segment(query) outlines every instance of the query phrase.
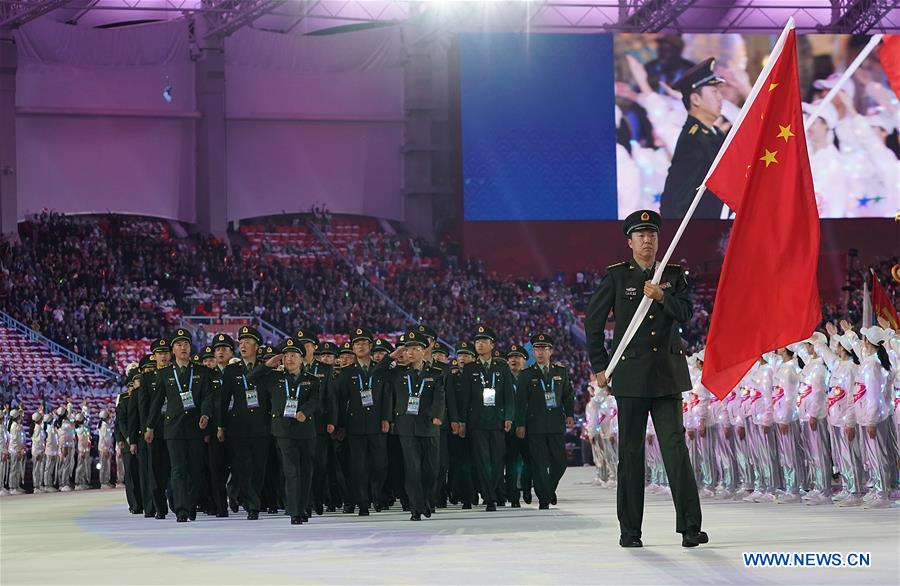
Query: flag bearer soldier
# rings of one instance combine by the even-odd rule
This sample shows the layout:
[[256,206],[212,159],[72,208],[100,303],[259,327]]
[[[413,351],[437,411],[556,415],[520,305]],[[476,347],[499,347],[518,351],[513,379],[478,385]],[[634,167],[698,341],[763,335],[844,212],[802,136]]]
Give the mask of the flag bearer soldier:
[[[171,347],[169,341],[164,338],[159,338],[150,345],[154,363],[152,370],[148,364],[141,377],[137,404],[142,434],[146,448],[145,463],[147,467],[145,486],[147,494],[152,501],[149,509],[154,512],[157,519],[165,519],[168,512],[166,492],[169,481],[170,467],[169,456],[165,441],[165,428],[160,428],[153,435],[147,433],[151,424],[151,402],[157,391],[158,380],[156,376],[156,371],[167,366],[171,359]],[[148,511],[147,497],[145,497],[145,517]],[[164,413],[167,407],[165,402],[161,408]]]

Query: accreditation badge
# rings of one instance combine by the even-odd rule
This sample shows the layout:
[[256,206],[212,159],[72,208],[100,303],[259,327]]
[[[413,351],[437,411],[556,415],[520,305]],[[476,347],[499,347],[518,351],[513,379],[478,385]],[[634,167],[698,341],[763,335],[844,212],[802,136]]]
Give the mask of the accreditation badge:
[[247,407],[250,408],[259,408],[258,391],[255,389],[249,389],[245,391]]
[[363,407],[370,407],[374,405],[372,389],[364,389],[360,391],[360,396]]
[[194,409],[195,405],[191,391],[179,392],[183,407],[185,411],[190,411]]
[[493,388],[487,387],[483,389],[483,406],[488,407],[494,407],[496,404],[496,390]]
[[409,415],[419,415],[420,397],[416,396],[409,396],[406,414]]
[[286,418],[295,418],[298,410],[298,399],[292,399],[288,398],[286,401],[284,410],[283,415]]

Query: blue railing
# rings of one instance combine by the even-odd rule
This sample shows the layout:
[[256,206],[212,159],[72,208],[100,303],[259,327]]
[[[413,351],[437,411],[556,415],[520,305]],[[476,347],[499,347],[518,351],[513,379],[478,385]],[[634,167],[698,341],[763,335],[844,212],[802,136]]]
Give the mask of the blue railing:
[[36,331],[28,327],[5,312],[0,311],[0,320],[4,325],[21,333],[26,336],[29,340],[45,346],[51,353],[61,355],[76,364],[100,376],[108,378],[117,378],[119,374],[111,370],[91,361],[84,357],[77,354],[44,336]]

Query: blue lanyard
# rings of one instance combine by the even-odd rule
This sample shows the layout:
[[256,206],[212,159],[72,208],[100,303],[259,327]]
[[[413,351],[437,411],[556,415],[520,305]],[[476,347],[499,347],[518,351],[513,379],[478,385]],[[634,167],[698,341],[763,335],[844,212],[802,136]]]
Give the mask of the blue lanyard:
[[[179,393],[183,393],[183,388],[179,380],[178,373],[178,369],[177,364],[173,369],[173,373],[175,377],[175,381],[179,391]],[[189,387],[188,392],[192,392],[193,376],[193,367],[192,365],[189,374]]]
[[[492,375],[492,381],[491,388],[496,388],[496,371],[493,371],[491,377]],[[486,382],[484,377],[483,374],[480,374],[483,387],[486,387]]]
[[[364,390],[362,376],[358,373],[357,376],[359,382],[359,386],[360,390]],[[374,375],[369,376],[369,384],[367,388],[371,391],[373,387],[372,387]]]
[[[407,381],[409,396],[413,396],[413,393],[411,379],[411,375],[407,374]],[[420,384],[418,394],[417,392],[416,396],[421,395],[424,389],[425,383],[424,377]]]
[[[286,400],[290,398],[289,383],[286,377],[283,382],[284,382],[285,392],[286,396]],[[296,387],[297,395],[296,399],[299,400],[300,396],[300,382],[299,379]]]
[[245,374],[242,374],[243,382],[245,389],[245,391],[249,391],[250,390],[248,384],[247,379]]
[[[544,393],[548,392],[547,391],[546,385],[542,377],[540,380]],[[555,392],[555,379],[551,379],[551,392]]]

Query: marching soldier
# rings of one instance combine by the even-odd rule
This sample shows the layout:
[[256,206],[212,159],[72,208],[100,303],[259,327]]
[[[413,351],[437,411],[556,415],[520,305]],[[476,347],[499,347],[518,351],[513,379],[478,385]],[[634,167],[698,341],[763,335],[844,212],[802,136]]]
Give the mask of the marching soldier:
[[405,488],[413,521],[420,521],[422,516],[430,517],[433,511],[430,501],[437,478],[439,432],[445,407],[442,370],[428,366],[423,358],[429,341],[417,331],[409,331],[405,337],[405,344],[410,364],[405,368],[395,368],[390,383],[393,409],[391,418],[402,448],[404,466]]
[[[439,438],[439,454],[436,485],[434,494],[430,500],[439,508],[446,508],[448,487],[447,483],[449,468],[449,455],[448,440],[451,430],[449,419],[446,412],[441,415],[442,423]],[[428,367],[438,368],[443,374],[443,382],[446,394],[447,379],[450,375],[450,366],[446,347],[438,339],[437,332],[433,328],[422,323],[416,328],[419,332],[427,337],[427,346],[424,359]]]
[[319,396],[313,418],[316,431],[316,440],[314,446],[312,489],[312,497],[310,501],[310,507],[315,509],[317,515],[324,515],[326,504],[332,512],[337,509],[332,504],[330,487],[328,482],[329,464],[329,455],[333,454],[331,434],[336,430],[330,422],[332,403],[331,396],[334,391],[331,387],[333,366],[321,360],[327,356],[333,357],[333,344],[326,341],[320,349],[317,336],[310,329],[301,329],[296,333],[295,340],[305,348],[303,371],[319,379]]
[[[151,423],[151,401],[156,392],[157,382],[156,371],[167,366],[171,358],[171,348],[169,343],[164,337],[156,340],[151,344],[152,361],[142,366],[142,373],[138,389],[137,404],[141,434],[146,451],[145,460],[145,468],[141,469],[142,476],[146,475],[143,489],[146,490],[145,503],[145,517],[150,510],[155,514],[156,519],[165,519],[168,512],[166,492],[169,481],[170,466],[169,457],[165,442],[165,428],[160,428],[154,435],[156,442],[148,441],[147,431]],[[161,408],[165,412],[167,405],[163,404]],[[152,500],[148,508],[147,498]]]
[[336,427],[345,431],[350,451],[350,470],[348,498],[358,506],[360,516],[367,516],[374,498],[376,511],[382,511],[382,494],[388,466],[387,447],[391,406],[389,392],[385,392],[385,380],[391,360],[383,361],[377,365],[371,359],[367,350],[372,347],[371,334],[366,328],[358,328],[351,340],[357,360],[354,364],[343,368],[335,384]]
[[147,442],[153,444],[156,429],[165,429],[165,438],[171,464],[171,479],[177,523],[195,519],[197,506],[200,496],[204,449],[204,431],[208,426],[213,405],[209,369],[190,360],[191,346],[191,335],[186,329],[178,329],[170,341],[175,361],[170,365],[157,369],[155,390],[150,407],[147,429],[145,435]]
[[[717,86],[725,81],[714,73],[715,59],[709,58],[686,71],[671,87],[682,93],[682,100],[688,112],[688,116],[677,141],[661,198],[661,215],[666,218],[684,218],[700,184],[703,180],[725,139],[725,135],[714,123],[720,117],[723,98]],[[702,197],[692,217],[719,219],[723,205],[708,189]]]
[[475,354],[471,342],[461,341],[456,348],[458,367],[447,379],[447,385],[445,393],[448,413],[448,417],[451,421],[451,435],[448,439],[448,447],[450,454],[451,477],[453,481],[451,494],[454,501],[461,502],[463,509],[471,509],[474,499],[473,467],[469,442],[466,437],[465,418],[468,411],[468,397],[461,394],[461,383],[463,367],[475,361]]
[[[229,516],[226,483],[228,476],[228,459],[224,434],[218,435],[218,429],[222,427],[223,417],[227,405],[223,405],[223,377],[225,369],[234,355],[234,341],[228,334],[218,333],[213,338],[213,346],[204,348],[201,357],[210,370],[210,392],[212,404],[206,438],[207,456],[209,475],[209,489],[211,505],[215,515],[222,518]],[[211,351],[212,360],[208,359]]]
[[322,363],[329,366],[334,366],[338,353],[338,349],[334,342],[326,341],[319,346],[317,348],[315,352],[315,358]]
[[240,499],[246,511],[248,520],[257,520],[261,504],[261,495],[266,475],[267,460],[269,452],[270,426],[270,417],[265,408],[265,402],[260,400],[260,388],[248,377],[257,363],[257,352],[262,342],[262,337],[256,329],[250,326],[242,326],[239,331],[238,340],[241,362],[228,365],[222,375],[222,407],[232,406],[229,412],[221,412],[223,425],[218,428],[226,434],[233,451],[232,469],[238,483]]
[[389,341],[379,338],[375,340],[372,350],[372,359],[377,363],[381,363],[384,358],[394,351],[394,348]]
[[[385,486],[384,508],[390,508],[398,498],[403,511],[409,511],[409,503],[405,488],[403,453],[399,438],[396,428],[392,425],[387,439],[388,459],[388,477]],[[404,369],[408,363],[405,343],[406,335],[402,334],[398,337],[396,350],[390,354],[394,362],[394,368]]]
[[497,504],[497,491],[502,480],[505,446],[505,433],[511,430],[514,416],[514,400],[512,388],[512,376],[507,365],[492,358],[497,336],[490,327],[479,326],[474,337],[477,360],[464,366],[461,378],[460,395],[464,397],[468,407],[468,412],[463,422],[465,433],[469,435],[477,472],[479,486],[487,511],[495,511]]
[[137,460],[138,445],[139,439],[131,435],[134,431],[130,419],[132,412],[129,407],[132,401],[132,396],[136,386],[135,382],[139,376],[139,364],[132,363],[126,374],[126,389],[118,395],[116,403],[116,419],[115,432],[118,448],[122,452],[123,471],[117,471],[117,476],[122,478],[126,491],[126,498],[131,514],[138,514],[143,513],[143,501],[141,497],[140,472]]
[[574,393],[566,367],[559,363],[551,363],[553,340],[549,334],[539,333],[530,338],[536,363],[523,371],[518,378],[516,402],[516,435],[519,440],[527,440],[535,488],[539,501],[539,509],[546,509],[557,503],[556,490],[566,468],[565,437],[566,426],[574,426]]
[[619,427],[619,451],[617,505],[622,547],[642,547],[641,536],[646,461],[644,448],[648,414],[652,416],[676,511],[676,531],[682,534],[682,546],[693,547],[709,540],[701,528],[701,513],[697,487],[684,437],[682,422],[681,393],[692,387],[678,326],[692,317],[692,307],[683,270],[678,265],[667,265],[659,284],[652,283],[661,221],[658,214],[650,210],[638,210],[624,220],[623,229],[633,253],[632,260],[610,266],[589,304],[585,325],[590,360],[600,388],[607,386],[605,370],[609,362],[609,355],[604,345],[606,320],[611,309],[615,319],[614,346],[619,344],[643,296],[649,296],[653,301],[645,318],[624,353],[614,373],[611,392],[617,400]]
[[340,368],[344,368],[353,364],[356,358],[351,342],[347,341],[342,344],[338,356],[338,363]]
[[266,366],[258,365],[250,375],[263,390],[262,396],[268,403],[266,410],[271,413],[271,432],[277,443],[283,471],[285,500],[285,508],[291,520],[291,524],[298,525],[308,521],[308,508],[313,472],[314,445],[316,440],[314,417],[318,409],[319,394],[322,380],[303,368],[306,351],[302,342],[295,338],[287,338],[279,347],[279,353],[267,361]]
[[[504,496],[510,503],[512,508],[520,508],[520,482],[521,484],[521,493],[526,499],[527,504],[531,502],[531,479],[527,461],[527,441],[520,438],[516,435],[516,431],[509,431],[505,436],[506,443],[505,464],[505,477]],[[506,356],[507,361],[513,378],[513,393],[518,405],[518,377],[524,369],[529,358],[527,350],[519,344],[512,344]]]

